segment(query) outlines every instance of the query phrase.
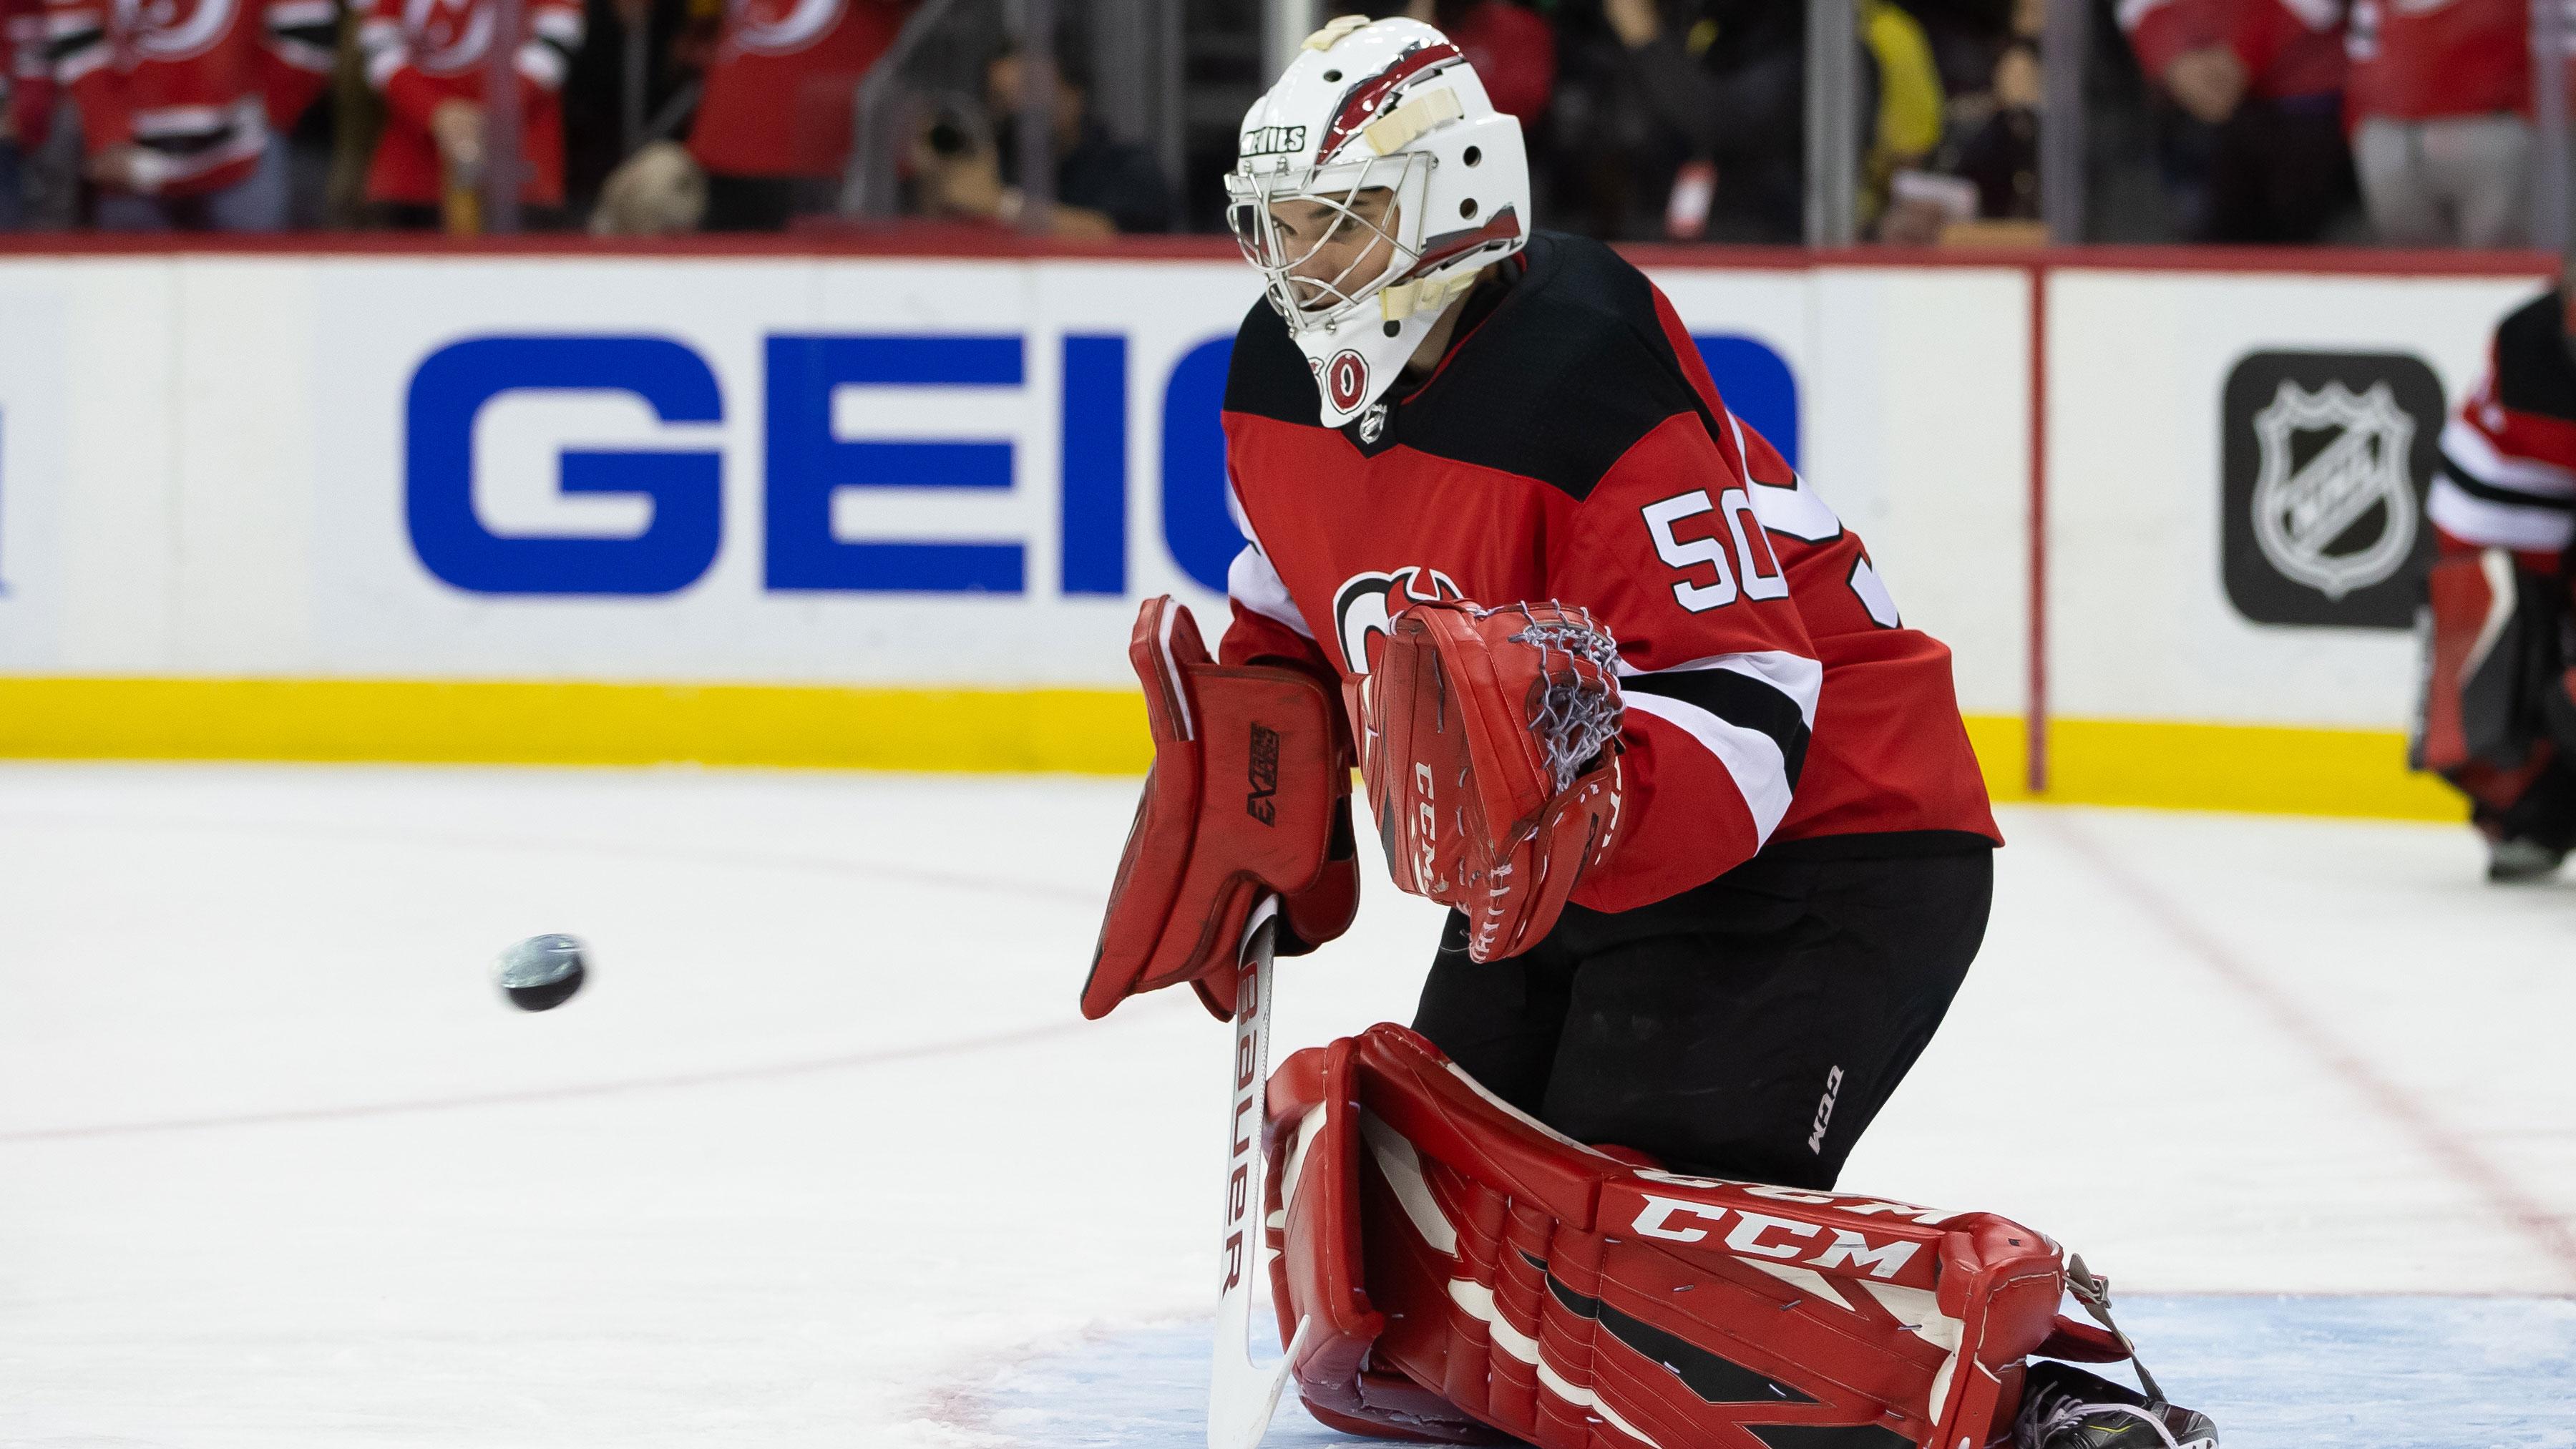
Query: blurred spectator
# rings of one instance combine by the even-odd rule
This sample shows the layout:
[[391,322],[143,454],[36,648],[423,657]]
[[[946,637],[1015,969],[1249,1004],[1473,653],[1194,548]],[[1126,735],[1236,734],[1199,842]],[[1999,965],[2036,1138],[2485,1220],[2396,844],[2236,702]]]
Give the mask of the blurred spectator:
[[666,236],[690,233],[701,225],[707,205],[707,176],[681,144],[657,139],[642,146],[610,175],[602,187],[590,220],[590,231],[597,236]]
[[2341,120],[2345,66],[2341,0],[2124,0],[2118,14],[2141,66],[2184,116],[2169,163],[2173,179],[2185,195],[2187,237],[2209,242],[2306,243],[2318,242],[2354,198],[2353,170]]
[[0,230],[14,230],[25,223],[27,194],[24,157],[41,146],[48,130],[56,92],[45,59],[43,0],[0,0]]
[[1866,146],[1859,217],[1864,229],[1872,228],[1888,208],[1894,175],[1924,161],[1942,141],[1945,103],[1944,89],[1925,30],[1910,14],[1886,0],[1862,0],[1859,19],[1861,40],[1877,69],[1879,103]]
[[1410,0],[1403,13],[1439,29],[1455,43],[1476,72],[1495,108],[1513,114],[1527,127],[1537,125],[1547,109],[1556,76],[1556,40],[1548,21],[1509,0]]
[[2354,148],[2362,195],[2379,238],[2395,245],[2520,246],[2529,240],[2531,54],[2528,0],[2355,0],[2349,18],[2349,107],[2355,121]]
[[88,177],[98,188],[94,220],[104,230],[274,230],[286,224],[287,178],[282,150],[274,141],[275,121],[296,118],[327,83],[337,21],[332,0],[270,0],[262,6],[227,0],[180,0],[145,6],[106,0],[46,0],[51,58],[78,111]]
[[[366,186],[381,222],[400,227],[479,231],[479,187],[486,157],[486,86],[494,27],[494,0],[376,0],[360,31],[369,81],[384,97],[386,113]],[[559,92],[572,55],[582,43],[584,18],[577,0],[524,0],[522,34],[512,40],[520,117],[521,200],[532,226],[559,224],[563,193],[563,148]]]
[[[1055,157],[1055,202],[1046,227],[1054,236],[1094,240],[1125,232],[1164,231],[1170,216],[1170,190],[1150,149],[1112,137],[1088,112],[1089,81],[1074,47],[1058,48],[1052,110]],[[996,57],[986,69],[986,104],[992,123],[988,136],[975,133],[984,128],[933,125],[914,155],[923,208],[933,215],[1020,224],[1024,199],[1016,184],[1019,172],[1016,122],[1030,68],[1013,50]]]
[[1673,198],[1686,204],[1668,208],[1667,231],[1728,241],[1793,244],[1803,238],[1804,6],[1749,0],[1604,0],[1603,15],[1626,55],[1621,77],[1628,96],[1688,159],[1673,172],[1685,182]]
[[[1762,0],[1603,0],[1602,14],[1624,55],[1615,83],[1646,114],[1664,147],[1681,155],[1666,187],[1664,229],[1669,236],[1792,245],[1804,238],[1805,6]],[[1860,116],[1865,178],[1870,154],[1885,146],[1890,157],[1909,154],[1938,137],[1940,88],[1920,31],[1909,19],[1872,0],[1862,15],[1860,84],[1852,101]],[[1881,69],[1891,60],[1907,72],[1898,85],[1905,98],[1892,112],[1881,104],[1890,89]],[[1882,181],[1893,163],[1877,169]]]
[[1978,218],[1989,220],[2034,220],[2040,217],[2038,134],[2043,88],[2040,54],[2036,36],[2018,36],[1997,62],[1990,93],[1992,108],[1984,123],[1962,140],[1954,165],[1957,174],[1975,185]]
[[706,230],[780,230],[798,209],[799,187],[826,192],[842,171],[853,136],[856,89],[870,67],[894,40],[917,0],[729,0],[688,148],[707,173]]

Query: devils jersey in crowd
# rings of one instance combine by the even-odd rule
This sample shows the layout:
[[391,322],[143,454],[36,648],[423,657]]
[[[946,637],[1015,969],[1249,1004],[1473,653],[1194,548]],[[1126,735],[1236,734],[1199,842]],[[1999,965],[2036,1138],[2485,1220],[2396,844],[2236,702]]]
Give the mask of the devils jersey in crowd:
[[914,7],[914,0],[727,0],[724,24],[688,145],[693,155],[708,171],[748,177],[833,176],[839,174],[853,135],[853,101],[860,81],[893,41]]
[[[368,80],[383,95],[389,115],[370,166],[366,194],[374,201],[421,205],[438,204],[444,191],[443,163],[429,127],[431,114],[446,99],[484,102],[497,9],[494,0],[374,0],[359,31]],[[559,205],[563,197],[564,151],[559,91],[584,35],[584,11],[578,0],[525,0],[523,33],[511,40],[521,108],[522,201],[540,205]]]
[[2341,90],[2347,69],[2342,0],[2124,0],[2116,14],[2146,77],[2158,80],[2183,52],[2221,45],[2231,50],[2246,70],[2248,94],[2261,100],[2327,94]]
[[2414,120],[2530,111],[2532,83],[2530,5],[2524,0],[2355,0],[2346,21],[2351,68],[2346,88],[2348,107],[2352,114]]
[[266,148],[272,128],[290,124],[327,84],[336,42],[336,9],[332,0],[47,0],[48,56],[57,77],[75,98],[86,151],[92,155],[130,144],[142,154],[135,173],[138,190],[173,197],[225,189],[248,177]]
[[2576,529],[2576,359],[2570,356],[2560,294],[2552,292],[2513,312],[2499,326],[2491,345],[2490,368],[2441,435],[2441,466],[2428,497],[2428,513],[2448,550],[2499,547],[2515,552],[2526,569],[2554,575]]
[[1574,903],[1605,912],[1647,905],[1712,879],[1766,848],[1861,854],[1978,848],[2000,840],[1954,698],[1948,649],[1902,623],[1861,542],[1761,437],[1727,412],[1676,313],[1646,277],[1596,241],[1542,232],[1470,298],[1449,354],[1431,376],[1335,431],[1319,425],[1319,385],[1364,391],[1352,352],[1315,372],[1267,303],[1255,307],[1236,340],[1223,416],[1233,490],[1250,543],[1233,564],[1224,659],[1305,658],[1352,677],[1367,670],[1367,637],[1410,600],[1450,595],[1486,604],[1552,599],[1587,607],[1618,641],[1627,709],[1623,846],[1575,892]]

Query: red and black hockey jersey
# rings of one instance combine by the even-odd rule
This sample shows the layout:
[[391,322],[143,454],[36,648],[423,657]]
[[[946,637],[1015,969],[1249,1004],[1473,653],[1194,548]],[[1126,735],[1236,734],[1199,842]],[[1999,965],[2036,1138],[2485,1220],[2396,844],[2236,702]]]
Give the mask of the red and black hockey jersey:
[[2246,70],[2248,95],[2269,100],[2334,93],[2343,87],[2346,68],[2342,0],[2122,0],[2116,14],[2143,72],[2152,80],[2160,79],[2183,52],[2223,44],[2233,51]]
[[[370,200],[421,205],[438,203],[444,190],[442,161],[429,127],[431,113],[446,99],[483,102],[497,7],[489,0],[374,0],[360,31],[368,79],[384,96],[388,114],[369,172],[367,191]],[[564,149],[559,92],[584,35],[584,11],[578,0],[527,0],[522,34],[511,40],[521,108],[522,201],[543,205],[560,204],[563,196]]]
[[1587,607],[1620,644],[1628,749],[1622,849],[1575,892],[1576,904],[1616,912],[1667,898],[1789,842],[1860,853],[1974,847],[1999,840],[1954,697],[1948,650],[1902,623],[1861,542],[1762,438],[1727,412],[1676,313],[1646,277],[1597,241],[1543,232],[1507,268],[1512,285],[1473,294],[1458,339],[1433,375],[1338,430],[1321,427],[1317,385],[1306,359],[1266,303],[1253,309],[1235,343],[1224,414],[1231,479],[1249,544],[1233,565],[1224,658],[1297,657],[1349,675],[1366,668],[1365,641],[1410,599],[1453,596],[1490,604],[1549,598]]
[[727,0],[724,25],[689,144],[692,154],[710,171],[731,175],[831,177],[839,174],[852,140],[857,86],[899,33],[917,0]]
[[2431,487],[2427,510],[2448,551],[2495,547],[2511,550],[2534,572],[2555,573],[2576,532],[2576,356],[2570,355],[2560,293],[2551,291],[2509,314],[2498,327],[2491,345],[2490,368],[2441,435],[2441,467]]
[[2355,0],[2349,13],[2347,42],[2351,65],[2347,91],[2348,110],[2355,116],[2413,120],[2529,111],[2532,85],[2530,0]]
[[44,0],[0,0],[0,139],[14,139],[22,149],[32,149],[42,143],[53,98],[50,67],[46,63]]
[[273,122],[290,122],[327,85],[337,25],[332,0],[181,0],[144,6],[115,0],[47,0],[48,59],[59,79],[73,94],[89,154],[131,144],[140,150],[139,190],[166,195],[199,194],[232,185],[248,176],[266,148]]

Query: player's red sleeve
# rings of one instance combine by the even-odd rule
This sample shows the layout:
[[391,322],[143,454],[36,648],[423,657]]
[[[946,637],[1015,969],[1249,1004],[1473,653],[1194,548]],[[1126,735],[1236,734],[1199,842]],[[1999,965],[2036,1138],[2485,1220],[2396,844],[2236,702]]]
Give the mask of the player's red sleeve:
[[529,33],[514,60],[522,81],[547,94],[560,92],[573,58],[581,46],[584,33],[584,14],[582,5],[565,0],[540,0],[528,10]]
[[2576,538],[2576,422],[2508,407],[2501,400],[2492,352],[2489,371],[2441,434],[2439,465],[2427,499],[2427,512],[2448,552],[2501,548],[2513,552],[2523,568],[2538,574],[2556,574],[2560,558]]
[[0,65],[7,66],[7,76],[0,88],[8,97],[8,124],[23,152],[40,148],[48,136],[55,95],[53,70],[46,58],[46,16],[42,0],[0,0]]
[[70,91],[79,114],[86,153],[94,155],[132,140],[130,110],[121,79],[112,63],[113,49],[108,30],[108,6],[101,0],[46,0],[47,54],[61,83]]
[[1603,911],[1629,910],[1704,883],[1756,854],[1788,811],[1812,726],[1823,672],[1783,570],[1754,514],[1743,477],[1694,413],[1678,413],[1641,438],[1589,492],[1548,559],[1551,593],[1565,603],[1583,605],[1618,640],[1626,721],[1621,844],[1574,892],[1575,903]]
[[304,112],[327,88],[335,64],[338,20],[337,0],[272,0],[264,7],[262,84],[270,124],[281,132],[291,129]]
[[1294,663],[1316,672],[1329,683],[1338,684],[1339,672],[1316,643],[1279,574],[1259,542],[1230,486],[1227,499],[1238,528],[1248,541],[1229,568],[1227,584],[1231,616],[1218,648],[1220,663],[1238,666],[1260,660]]
[[2228,41],[2223,5],[2204,0],[2125,0],[2118,8],[2118,20],[2146,77],[2158,83],[2174,59],[2184,52]]

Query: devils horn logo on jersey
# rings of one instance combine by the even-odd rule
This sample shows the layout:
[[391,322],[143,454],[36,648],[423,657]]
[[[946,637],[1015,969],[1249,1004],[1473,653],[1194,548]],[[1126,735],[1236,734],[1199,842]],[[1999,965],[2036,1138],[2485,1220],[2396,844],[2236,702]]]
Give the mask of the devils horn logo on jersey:
[[1391,633],[1391,617],[1412,603],[1464,599],[1463,591],[1441,570],[1409,566],[1390,573],[1371,572],[1354,575],[1336,589],[1334,608],[1337,641],[1342,651],[1346,668],[1355,675],[1367,674],[1369,667],[1367,645],[1368,635]]
[[766,55],[786,55],[802,51],[818,41],[838,23],[845,7],[842,0],[735,0],[732,8],[739,21],[731,43],[743,52]]
[[238,7],[236,0],[153,0],[119,8],[134,28],[131,42],[136,51],[157,61],[176,61],[190,59],[207,52],[231,30]]
[[1368,395],[1369,369],[1364,358],[1355,350],[1345,350],[1336,354],[1323,366],[1322,379],[1327,397],[1336,412],[1346,414],[1356,411]]

